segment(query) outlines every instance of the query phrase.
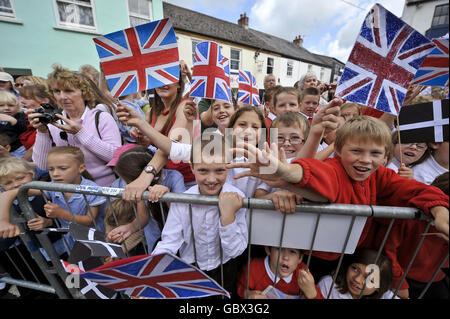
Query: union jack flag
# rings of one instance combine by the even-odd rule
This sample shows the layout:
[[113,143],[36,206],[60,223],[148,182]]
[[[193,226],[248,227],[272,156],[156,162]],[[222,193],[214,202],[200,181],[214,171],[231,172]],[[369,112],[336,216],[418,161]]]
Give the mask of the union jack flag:
[[255,77],[248,71],[243,71],[239,70],[239,82],[238,101],[243,103],[257,106],[261,104],[259,97],[259,91],[257,86]]
[[393,14],[377,3],[366,17],[337,87],[335,95],[343,98],[349,101],[365,105],[391,114],[398,115],[411,81],[425,57],[435,46],[429,39],[422,35]]
[[449,86],[449,38],[444,39],[439,38],[435,39],[432,39],[436,46],[425,58],[411,83],[411,84],[433,86],[440,86],[442,87]]
[[168,18],[144,24],[98,37],[93,39],[95,43],[100,60],[101,67],[111,92],[114,97],[126,95],[178,82],[179,78],[179,58],[178,47],[174,30],[171,21]]
[[132,297],[161,298],[171,299],[198,298],[216,295],[224,295],[230,298],[229,293],[199,269],[186,263],[176,256],[168,253],[157,255],[146,255],[136,256],[112,262],[89,271],[84,272],[80,270],[76,270],[76,266],[70,267],[72,273],[79,273],[81,277],[87,280],[122,293]]
[[194,57],[194,63],[192,76],[190,96],[203,98],[224,100],[231,103],[230,75],[229,66],[229,60],[221,54],[220,47],[216,42],[208,41],[200,42],[196,47]]

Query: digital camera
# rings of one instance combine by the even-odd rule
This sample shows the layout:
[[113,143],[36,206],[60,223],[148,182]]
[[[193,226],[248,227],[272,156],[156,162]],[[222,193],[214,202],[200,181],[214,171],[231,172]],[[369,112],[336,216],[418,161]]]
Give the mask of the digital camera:
[[59,108],[51,104],[47,103],[41,103],[42,108],[37,108],[34,110],[36,113],[40,113],[44,115],[40,117],[39,118],[39,122],[45,125],[54,122],[58,120],[58,118],[55,114],[62,114],[62,110]]

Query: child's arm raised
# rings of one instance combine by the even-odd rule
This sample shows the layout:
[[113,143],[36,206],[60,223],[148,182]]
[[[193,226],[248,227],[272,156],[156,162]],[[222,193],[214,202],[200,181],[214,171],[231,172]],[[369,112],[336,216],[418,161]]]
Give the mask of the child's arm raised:
[[337,118],[339,115],[340,107],[343,103],[342,99],[338,98],[335,98],[328,104],[321,108],[313,118],[310,131],[307,139],[303,147],[298,153],[296,158],[314,158],[323,135],[324,134],[337,128],[339,123]]

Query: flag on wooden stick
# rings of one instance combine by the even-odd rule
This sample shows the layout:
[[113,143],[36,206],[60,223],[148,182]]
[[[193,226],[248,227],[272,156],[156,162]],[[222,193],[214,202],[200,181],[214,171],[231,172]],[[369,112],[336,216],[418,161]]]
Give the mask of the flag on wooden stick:
[[435,46],[432,42],[380,5],[376,4],[366,16],[353,49],[347,62],[336,90],[335,95],[348,101],[357,103],[371,107],[381,111],[390,113],[398,116],[410,83],[425,57]]
[[401,143],[412,143],[435,142],[440,142],[449,141],[449,99],[439,100],[426,103],[405,106],[401,110],[399,117],[399,126]]

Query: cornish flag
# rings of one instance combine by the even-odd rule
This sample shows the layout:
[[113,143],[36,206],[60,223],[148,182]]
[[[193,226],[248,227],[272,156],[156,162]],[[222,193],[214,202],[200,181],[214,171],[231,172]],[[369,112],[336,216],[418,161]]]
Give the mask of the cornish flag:
[[221,54],[220,46],[216,42],[208,41],[200,42],[196,47],[194,57],[194,63],[192,76],[190,96],[194,97],[224,100],[232,104],[230,82],[229,60]]
[[238,94],[238,101],[243,103],[257,106],[261,104],[259,97],[259,92],[255,77],[248,71],[244,71],[240,70],[239,73],[239,79],[238,83],[239,87]]
[[100,64],[107,81],[108,86],[113,96],[117,97],[134,93],[178,82],[179,78],[179,58],[178,47],[174,30],[171,21],[167,18],[165,19],[144,24],[98,37],[93,39],[100,59]]
[[439,100],[426,103],[406,106],[402,108],[399,117],[400,138],[402,143],[439,142],[449,141],[449,99]]
[[109,263],[95,269],[85,272],[77,271],[75,266],[71,267],[72,272],[78,272],[82,278],[133,297],[140,297],[164,299],[193,298],[205,297],[215,295],[224,295],[230,297],[229,293],[199,269],[186,263],[174,255],[170,254],[162,254],[160,255],[144,255],[132,257]]
[[430,52],[422,63],[414,78],[410,84],[432,86],[449,87],[449,38],[438,38],[431,40],[435,43],[436,47]]
[[377,3],[366,17],[358,36],[354,47],[347,62],[336,90],[335,95],[348,101],[368,106],[387,113],[398,115],[406,95],[410,83],[426,56],[435,46],[429,39],[422,35],[393,14]]

